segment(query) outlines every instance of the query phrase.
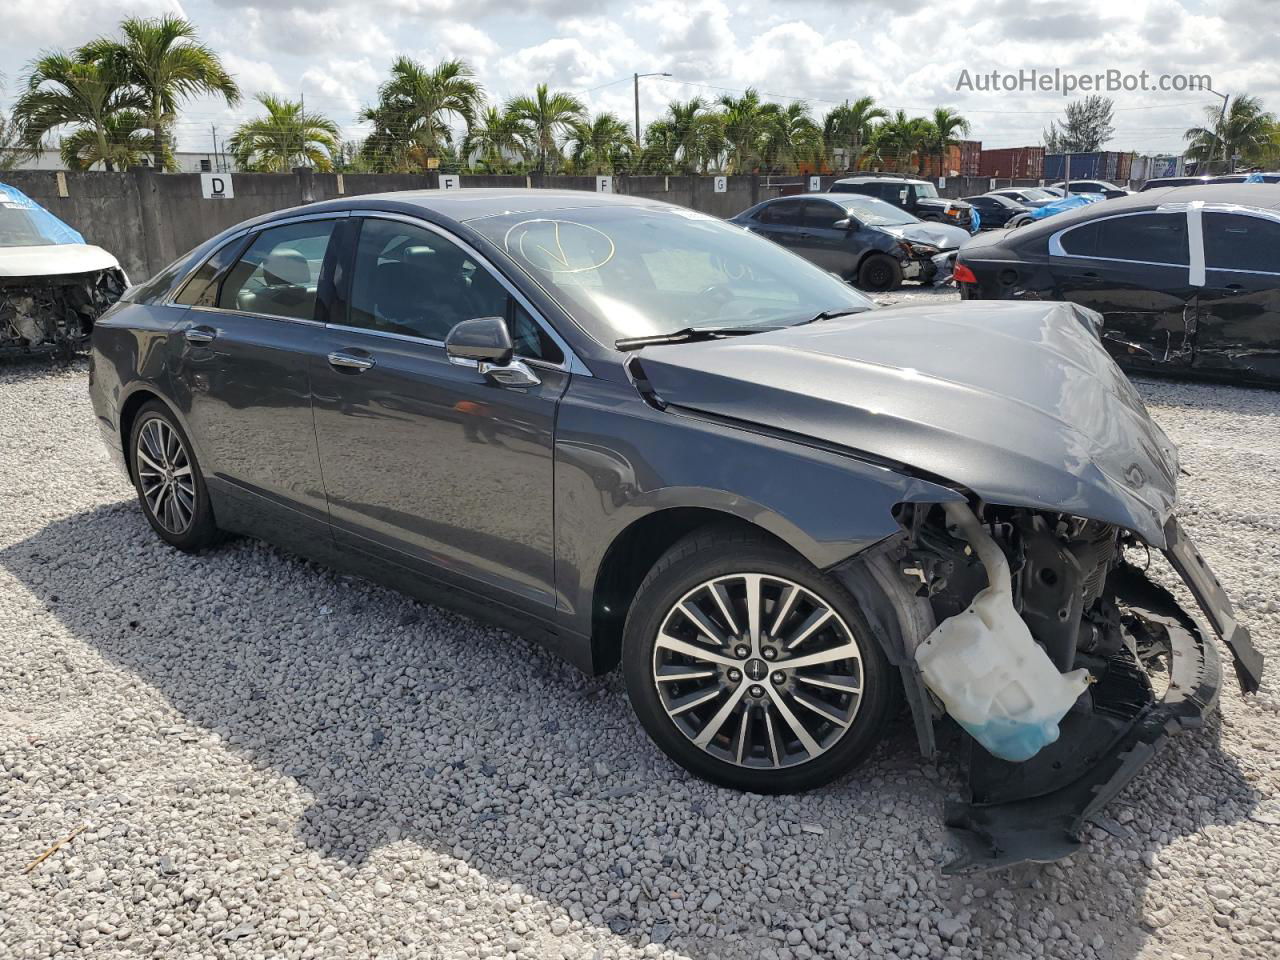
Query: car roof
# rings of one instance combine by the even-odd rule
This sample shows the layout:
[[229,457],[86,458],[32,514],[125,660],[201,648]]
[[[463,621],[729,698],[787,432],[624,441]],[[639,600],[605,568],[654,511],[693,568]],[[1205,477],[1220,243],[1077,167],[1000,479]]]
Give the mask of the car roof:
[[1220,204],[1269,209],[1280,209],[1280,184],[1256,183],[1252,184],[1201,184],[1177,187],[1161,187],[1118,198],[1096,202],[1041,220],[1028,229],[1028,236],[1038,236],[1045,232],[1055,232],[1078,221],[1087,221],[1101,216],[1153,210],[1164,204],[1202,201],[1207,204]]
[[580,190],[530,188],[465,188],[448,190],[442,189],[411,190],[349,196],[324,201],[293,209],[289,213],[378,208],[392,210],[414,209],[459,222],[506,214],[545,213],[563,210],[597,207],[629,207],[678,211],[685,208],[658,200]]
[[918,177],[913,177],[886,175],[864,175],[838,179],[834,183],[847,183],[852,184],[876,182],[915,183],[927,183],[928,181]]

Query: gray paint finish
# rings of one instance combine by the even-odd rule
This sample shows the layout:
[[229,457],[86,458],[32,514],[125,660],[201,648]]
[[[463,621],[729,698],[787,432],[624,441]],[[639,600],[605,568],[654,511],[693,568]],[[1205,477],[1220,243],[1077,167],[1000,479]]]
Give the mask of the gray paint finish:
[[1175,501],[1177,458],[1173,446],[1149,417],[1135,391],[1101,346],[1086,312],[1070,304],[1002,303],[893,308],[739,339],[648,348],[640,358],[645,374],[663,402],[830,443],[894,462],[958,483],[991,503],[1057,510],[1133,529],[1154,546],[1163,544],[1163,527]]

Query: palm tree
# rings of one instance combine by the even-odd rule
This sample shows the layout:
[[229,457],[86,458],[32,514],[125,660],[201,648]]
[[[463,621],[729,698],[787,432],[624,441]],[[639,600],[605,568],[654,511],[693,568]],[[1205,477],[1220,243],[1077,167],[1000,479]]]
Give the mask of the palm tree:
[[802,164],[817,166],[823,153],[821,132],[813,120],[807,103],[796,101],[784,107],[774,104],[766,105],[765,110],[770,118],[765,128],[762,146],[762,159],[772,168],[790,171]]
[[755,168],[760,164],[764,137],[771,120],[771,112],[761,100],[755,88],[748,88],[741,97],[723,96],[717,101],[723,109],[722,124],[728,152],[728,168],[734,173],[741,173]]
[[927,138],[928,122],[923,118],[908,117],[904,110],[898,110],[893,116],[874,129],[872,144],[878,158],[899,172],[909,165],[912,157],[922,151]]
[[687,101],[670,101],[665,119],[668,126],[666,133],[672,151],[670,155],[672,167],[684,173],[706,172],[707,166],[713,158],[720,131],[719,118],[709,111],[709,106],[701,97],[695,97]]
[[934,109],[932,117],[927,121],[927,128],[924,132],[925,147],[938,158],[938,176],[946,176],[944,169],[946,151],[949,147],[957,145],[960,141],[955,137],[956,133],[968,134],[971,128],[969,121],[948,108],[940,107]]
[[389,79],[379,87],[377,107],[366,107],[360,118],[373,121],[382,134],[380,149],[404,157],[415,150],[429,158],[439,158],[452,141],[451,121],[462,119],[469,131],[483,104],[483,90],[469,64],[459,59],[444,60],[431,69],[409,57],[399,56],[392,64]]
[[477,118],[464,143],[462,153],[465,160],[469,161],[474,157],[480,167],[490,172],[505,172],[511,168],[513,159],[524,159],[524,145],[521,138],[521,122],[511,112],[492,105],[486,107]]
[[241,123],[233,133],[228,144],[239,169],[254,172],[286,172],[299,165],[309,165],[325,173],[333,167],[333,157],[337,154],[340,135],[337,125],[324,115],[305,112],[301,103],[262,93],[256,98],[266,111],[266,115]]
[[586,119],[573,122],[566,143],[575,170],[591,174],[610,174],[635,152],[635,143],[628,126],[613,113],[606,112],[598,114],[594,119]]
[[546,174],[548,158],[552,158],[553,170],[561,158],[556,138],[572,129],[573,124],[581,119],[586,111],[583,104],[570,93],[549,90],[547,84],[538,84],[534,96],[519,96],[508,101],[506,109],[523,128],[522,136],[531,150],[537,154],[540,173]]
[[114,140],[122,132],[115,125],[130,128],[128,143],[134,146],[132,116],[127,123],[111,119],[117,114],[135,111],[144,106],[145,99],[127,86],[125,77],[116,65],[109,63],[83,62],[65,53],[55,52],[43,55],[31,64],[24,82],[24,89],[14,104],[13,115],[24,147],[31,152],[38,151],[46,135],[60,127],[74,125],[74,145],[70,154],[64,154],[70,167],[72,158],[87,165],[100,161],[108,171],[134,160],[129,147],[122,149]]
[[97,163],[102,163],[107,171],[117,167],[124,169],[141,164],[148,154],[152,142],[148,119],[143,112],[136,110],[119,110],[108,115],[102,123],[106,146],[104,151],[103,140],[94,128],[82,127],[61,139],[60,156],[64,165],[73,170],[89,170]]
[[228,105],[235,105],[240,99],[239,88],[214,51],[198,42],[196,28],[188,21],[172,14],[159,18],[128,18],[121,23],[124,42],[106,38],[96,40],[79,49],[80,60],[105,64],[127,77],[129,83],[141,93],[152,136],[151,152],[156,169],[176,169],[169,147],[169,128],[182,101],[201,95],[221,95]]
[[823,132],[824,141],[832,152],[831,157],[833,165],[835,161],[834,150],[839,146],[848,150],[848,168],[855,172],[859,169],[865,146],[871,139],[875,122],[887,120],[889,116],[887,111],[877,106],[873,97],[865,96],[835,108],[824,117]]
[[1240,94],[1231,103],[1224,113],[1213,107],[1205,107],[1205,115],[1209,125],[1189,128],[1183,136],[1189,143],[1187,157],[1203,165],[1219,162],[1229,165],[1231,157],[1253,155],[1264,149],[1271,138],[1276,121],[1275,116],[1264,111],[1258,97]]

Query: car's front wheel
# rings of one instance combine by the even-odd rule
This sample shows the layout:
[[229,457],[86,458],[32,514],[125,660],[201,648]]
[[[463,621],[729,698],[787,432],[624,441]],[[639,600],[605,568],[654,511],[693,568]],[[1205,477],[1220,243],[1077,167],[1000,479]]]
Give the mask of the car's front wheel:
[[849,771],[879,739],[893,702],[891,669],[856,604],[844,587],[780,545],[751,535],[729,530],[696,534],[680,542],[657,563],[637,592],[625,628],[623,662],[630,700],[646,730],[665,753],[695,775],[724,786],[761,793],[789,793],[823,785]]
[[859,267],[857,275],[857,286],[863,290],[881,292],[895,289],[902,283],[903,273],[900,263],[889,255],[876,253],[865,258]]
[[196,551],[217,542],[218,533],[204,480],[189,439],[167,407],[156,401],[149,401],[139,410],[130,430],[130,464],[132,477],[144,515],[157,534],[170,544],[184,551]]

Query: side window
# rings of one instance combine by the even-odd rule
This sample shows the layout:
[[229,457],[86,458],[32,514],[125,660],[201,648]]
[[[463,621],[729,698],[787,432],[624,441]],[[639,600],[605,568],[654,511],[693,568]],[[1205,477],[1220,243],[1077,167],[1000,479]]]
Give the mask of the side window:
[[241,237],[224,244],[190,277],[175,297],[174,301],[181,304],[212,307],[217,305],[218,295],[218,281],[225,270],[234,260],[244,245],[245,238]]
[[767,206],[761,211],[757,219],[762,223],[781,225],[796,225],[800,221],[801,201],[797,200],[783,200]]
[[1280,274],[1280,223],[1274,220],[1257,217],[1223,213],[1205,212],[1203,218],[1206,266],[1211,269],[1253,271]]
[[367,218],[361,226],[352,276],[348,322],[352,326],[418,337],[442,342],[457,323],[479,317],[499,316],[506,319],[518,356],[561,363],[564,355],[540,326],[512,298],[505,287],[484,267],[472,260],[462,248],[435,232],[400,221]]
[[1063,249],[1068,255],[1094,257],[1097,245],[1098,225],[1095,221],[1070,230],[1061,236],[1060,243]]
[[1186,214],[1181,213],[1153,213],[1097,221],[1098,232],[1095,257],[1125,260],[1140,260],[1154,263],[1184,265],[1189,264],[1189,255]]
[[803,226],[812,228],[831,229],[834,223],[847,217],[846,213],[835,204],[825,201],[806,201],[801,222]]
[[228,274],[217,297],[217,306],[221,308],[306,320],[314,320],[317,282],[336,220],[329,219],[301,222],[263,230]]

